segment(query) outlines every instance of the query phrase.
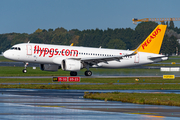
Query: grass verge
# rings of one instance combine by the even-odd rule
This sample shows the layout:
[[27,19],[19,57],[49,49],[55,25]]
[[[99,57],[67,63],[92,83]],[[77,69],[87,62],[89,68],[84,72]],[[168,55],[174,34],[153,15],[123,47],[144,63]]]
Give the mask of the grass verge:
[[176,94],[170,93],[172,94],[155,93],[122,93],[118,92],[110,93],[93,93],[85,92],[84,97],[85,98],[91,99],[95,99],[109,101],[118,101],[132,103],[143,104],[160,105],[179,106],[180,106],[180,94]]
[[43,84],[45,85],[39,84],[23,84],[22,83],[13,85],[0,84],[0,88],[16,88],[33,89],[68,89],[85,90],[180,90],[180,84],[136,84],[120,85],[108,84],[104,84],[98,85],[100,84],[92,85],[78,85],[74,83],[73,85],[65,84]]
[[[135,81],[136,77],[128,77],[130,78],[126,77],[128,78],[81,78],[81,82],[79,83],[103,83],[107,84],[120,83],[137,83],[135,84],[144,83],[162,83],[160,84],[169,83],[180,83],[180,77],[176,77],[175,79],[171,80],[166,79],[166,80],[161,77],[139,77],[139,81]],[[55,83],[57,82],[52,82],[53,75],[52,78],[20,78],[22,79],[16,78],[0,78],[0,83]]]

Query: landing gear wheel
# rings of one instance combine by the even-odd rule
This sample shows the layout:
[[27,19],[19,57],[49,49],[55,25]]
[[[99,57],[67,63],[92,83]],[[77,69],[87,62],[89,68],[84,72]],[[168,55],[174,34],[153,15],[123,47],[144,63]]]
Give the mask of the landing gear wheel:
[[24,64],[25,70],[24,68],[22,72],[24,73],[27,73],[26,67],[27,69],[28,62],[24,62]]
[[25,69],[23,69],[23,73],[27,73],[27,70]]
[[86,71],[85,72],[85,76],[91,76],[92,74],[92,72],[88,70]]
[[77,72],[73,71],[71,71],[70,74],[70,76],[77,76]]

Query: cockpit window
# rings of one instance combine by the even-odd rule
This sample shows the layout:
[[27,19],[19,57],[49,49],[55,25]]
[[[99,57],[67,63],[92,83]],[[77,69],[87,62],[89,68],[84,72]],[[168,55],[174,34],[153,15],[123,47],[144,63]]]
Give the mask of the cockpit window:
[[11,47],[10,50],[21,50],[21,48],[19,47]]

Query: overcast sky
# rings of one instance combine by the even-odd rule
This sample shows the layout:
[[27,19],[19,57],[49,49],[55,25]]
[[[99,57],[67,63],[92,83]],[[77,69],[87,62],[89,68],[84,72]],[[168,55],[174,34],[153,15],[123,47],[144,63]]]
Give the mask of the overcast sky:
[[[96,29],[96,28],[104,30],[108,28],[113,28],[111,29],[120,28],[131,28],[133,29],[137,26],[132,23],[132,18],[140,18],[138,19],[147,18],[164,18],[175,17],[180,18],[180,0],[0,0],[0,34],[7,33],[13,33],[11,32],[20,33],[26,33],[30,34],[39,28],[48,30],[50,28],[55,29],[59,27],[62,27],[68,30],[75,29],[83,30],[90,29]],[[180,21],[174,22],[176,27],[180,28]]]

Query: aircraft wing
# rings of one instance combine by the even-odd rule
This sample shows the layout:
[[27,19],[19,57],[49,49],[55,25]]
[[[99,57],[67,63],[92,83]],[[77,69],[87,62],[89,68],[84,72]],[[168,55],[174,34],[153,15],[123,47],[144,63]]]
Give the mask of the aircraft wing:
[[100,62],[103,62],[108,63],[108,61],[113,61],[114,60],[119,61],[124,57],[126,57],[131,56],[136,54],[134,51],[133,53],[124,55],[114,56],[110,56],[106,57],[108,56],[104,57],[106,56],[93,58],[92,57],[90,58],[86,57],[88,58],[82,58],[81,61],[82,61],[89,64],[96,64]]

